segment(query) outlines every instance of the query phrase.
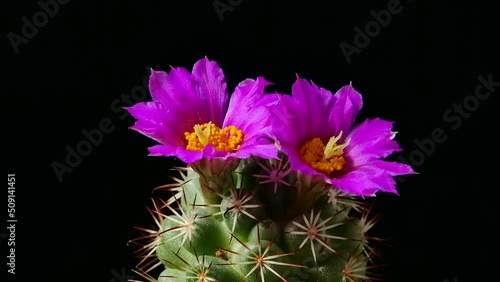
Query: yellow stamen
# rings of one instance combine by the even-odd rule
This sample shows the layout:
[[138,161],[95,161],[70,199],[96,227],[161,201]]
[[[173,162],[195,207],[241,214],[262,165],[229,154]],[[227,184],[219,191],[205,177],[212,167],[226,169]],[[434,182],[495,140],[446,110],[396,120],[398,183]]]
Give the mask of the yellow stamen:
[[184,132],[185,137],[188,142],[186,146],[186,150],[195,150],[200,151],[204,149],[206,145],[211,144],[217,152],[224,150],[229,152],[237,150],[240,148],[243,141],[243,133],[234,126],[228,126],[222,129],[210,122],[200,125],[193,126],[194,132]]
[[337,143],[340,139],[342,135],[342,131],[338,136],[334,136],[330,138],[326,146],[325,146],[320,138],[314,138],[306,142],[299,148],[298,153],[299,158],[307,164],[317,171],[328,175],[329,174],[336,170],[341,170],[345,164],[345,160],[343,156],[343,149],[349,145],[350,139],[349,139],[343,144],[338,145]]
[[202,130],[200,125],[196,124],[194,127],[194,131],[200,143],[204,146],[205,146],[209,143],[209,139],[211,130],[211,122],[209,122],[205,128],[206,129]]
[[339,145],[335,142],[339,141],[342,135],[342,130],[337,137],[334,136],[329,139],[329,141],[326,146],[324,152],[324,159],[328,159],[332,157],[333,156],[342,156],[344,148],[349,145],[350,141],[350,139],[346,140],[347,141],[343,144]]

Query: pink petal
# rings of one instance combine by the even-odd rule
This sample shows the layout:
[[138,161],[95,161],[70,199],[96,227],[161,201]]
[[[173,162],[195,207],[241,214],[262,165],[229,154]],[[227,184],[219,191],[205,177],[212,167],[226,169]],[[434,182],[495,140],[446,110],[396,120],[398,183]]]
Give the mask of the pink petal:
[[409,174],[414,174],[415,172],[407,165],[395,162],[388,162],[380,160],[375,160],[370,163],[357,168],[343,176],[338,178],[334,178],[330,180],[331,184],[336,188],[340,189],[346,193],[356,194],[360,196],[368,196],[373,194],[378,191],[381,191],[398,194],[395,188],[396,184],[393,176]]
[[349,160],[350,165],[355,166],[360,166],[373,160],[387,157],[393,152],[401,150],[397,142],[393,138],[395,134],[392,130],[392,123],[378,118],[376,119],[368,119],[353,128],[346,138],[350,138],[350,143],[344,150],[345,155]]
[[303,133],[308,140],[317,137],[327,140],[335,133],[330,130],[331,126],[327,123],[332,108],[336,99],[329,90],[320,88],[311,82],[311,83],[297,76],[297,80],[292,86],[292,96],[298,101],[300,108],[300,116],[299,118],[305,121],[306,129],[307,131]]
[[334,105],[330,113],[328,126],[336,133],[333,134],[338,135],[342,131],[344,140],[355,120],[357,115],[362,107],[362,98],[361,94],[356,91],[350,84],[339,89],[335,95],[336,100]]
[[231,154],[239,158],[247,158],[252,155],[267,158],[277,158],[278,152],[277,148],[274,144],[274,137],[271,132],[269,106],[277,104],[279,97],[274,94],[264,94],[264,87],[271,84],[261,77],[256,80],[248,79],[240,83],[236,88],[231,98],[227,114],[224,123],[224,127],[232,125],[242,131],[244,135],[244,142],[239,150]]
[[228,98],[227,87],[222,69],[218,65],[216,61],[210,61],[205,57],[194,64],[192,72],[192,75],[197,84],[197,89],[200,96],[199,101],[205,106],[201,110],[207,113],[210,121],[211,121],[216,125],[220,127],[222,125],[227,106]]
[[[136,123],[131,128],[161,143],[171,145],[182,146],[184,143],[184,137],[183,133],[184,127],[182,123],[176,122],[167,110],[161,104],[154,102],[141,102],[129,107],[125,108],[131,115],[137,119]],[[180,135],[179,132],[183,132]]]

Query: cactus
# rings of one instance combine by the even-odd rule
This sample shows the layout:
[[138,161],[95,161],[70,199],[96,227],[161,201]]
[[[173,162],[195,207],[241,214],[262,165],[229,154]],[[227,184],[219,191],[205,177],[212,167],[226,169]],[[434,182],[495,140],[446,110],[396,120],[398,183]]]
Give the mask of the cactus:
[[342,87],[335,95],[298,77],[292,88],[292,95],[268,94],[263,90],[269,83],[262,77],[242,81],[235,89],[229,101],[223,74],[217,63],[204,58],[195,63],[191,74],[185,68],[172,68],[170,73],[153,71],[149,83],[153,101],[139,103],[126,109],[139,121],[131,128],[161,143],[149,148],[151,156],[176,156],[187,165],[175,168],[178,174],[172,177],[173,181],[154,189],[156,196],[149,211],[156,226],[152,229],[136,228],[144,234],[129,242],[138,247],[134,253],[140,258],[136,272],[148,281],[312,281],[345,282],[372,281],[377,277],[371,270],[376,267],[377,243],[383,241],[369,234],[379,217],[371,213],[372,196],[378,191],[397,193],[393,176],[415,173],[408,165],[382,160],[399,149],[391,123],[380,119],[368,119],[353,127],[354,120],[362,104],[361,95],[350,85]]
[[[148,234],[131,241],[141,246],[137,250],[137,255],[142,258],[138,265],[144,278],[153,268],[163,268],[157,279],[148,278],[152,281],[325,281],[333,282],[354,281],[370,281],[374,276],[369,270],[376,266],[371,262],[375,255],[374,243],[379,241],[368,234],[378,217],[372,215],[367,200],[355,195],[346,194],[317,178],[291,170],[286,156],[282,154],[278,160],[254,157],[236,162],[235,168],[208,180],[202,168],[196,163],[189,167],[177,168],[179,176],[172,183],[157,188],[164,195],[154,199],[152,212],[157,226],[156,230],[143,230]],[[218,191],[212,190],[207,182],[215,181],[227,183]]]

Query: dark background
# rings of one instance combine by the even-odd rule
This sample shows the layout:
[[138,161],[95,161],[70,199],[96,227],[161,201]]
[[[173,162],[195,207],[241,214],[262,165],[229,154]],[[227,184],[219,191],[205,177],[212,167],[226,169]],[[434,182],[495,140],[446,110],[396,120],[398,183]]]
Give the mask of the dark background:
[[[348,63],[338,45],[342,42],[354,45],[355,26],[362,28],[373,19],[369,11],[385,9],[389,1],[296,1],[243,1],[224,13],[222,22],[211,1],[73,1],[64,5],[15,53],[7,35],[11,32],[22,36],[23,17],[30,19],[42,8],[34,1],[18,1],[15,6],[1,8],[5,20],[3,73],[4,87],[3,157],[6,173],[16,173],[16,278],[26,281],[119,281],[115,274],[134,275],[130,270],[136,263],[126,242],[139,235],[132,226],[150,227],[152,223],[145,207],[151,204],[151,188],[169,182],[170,167],[181,164],[173,159],[147,156],[147,148],[155,142],[129,129],[135,120],[113,111],[112,107],[126,106],[120,97],[140,88],[149,68],[168,70],[169,66],[191,68],[195,61],[205,56],[218,62],[224,71],[230,92],[244,78],[260,75],[275,83],[273,90],[288,94],[296,74],[332,91],[350,82],[364,95],[364,105],[358,119],[379,117],[395,122],[396,138],[404,150],[400,155],[407,159],[418,149],[417,141],[430,140],[433,130],[441,128],[448,138],[413,166],[420,174],[398,183],[399,196],[379,194],[375,207],[384,215],[376,229],[377,235],[388,239],[393,247],[384,251],[385,266],[378,270],[389,281],[493,281],[498,268],[496,230],[498,212],[497,183],[494,178],[498,168],[497,115],[495,111],[498,88],[458,125],[443,118],[445,112],[474,94],[480,75],[500,82],[496,17],[495,9],[478,3],[454,2],[443,4],[401,0],[402,10]],[[59,181],[52,167],[53,162],[65,163],[67,145],[74,149],[85,137],[81,130],[95,130],[103,119],[109,119],[114,129]],[[7,255],[6,240],[2,239],[2,260]],[[149,96],[137,95],[143,100],[150,100]]]

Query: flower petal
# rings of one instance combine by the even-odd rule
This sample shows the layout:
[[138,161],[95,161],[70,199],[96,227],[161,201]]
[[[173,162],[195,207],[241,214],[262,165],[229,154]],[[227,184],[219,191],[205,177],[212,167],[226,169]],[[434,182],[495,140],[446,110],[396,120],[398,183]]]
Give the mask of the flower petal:
[[334,135],[338,135],[342,131],[344,135],[341,140],[341,142],[345,140],[346,133],[347,133],[353,124],[357,115],[362,107],[362,98],[361,94],[356,91],[350,84],[339,89],[335,95],[335,103],[330,113],[329,120],[329,127],[334,131]]
[[301,109],[299,118],[305,119],[306,131],[302,133],[304,137],[307,140],[318,137],[324,140],[327,140],[335,133],[330,130],[330,125],[324,124],[329,120],[330,112],[336,99],[329,90],[320,88],[311,82],[311,83],[297,76],[297,80],[292,86],[292,95],[298,102]]
[[248,79],[241,82],[236,88],[232,95],[224,122],[224,127],[232,125],[243,131],[244,141],[240,149],[231,154],[239,158],[247,158],[252,155],[267,158],[277,158],[278,152],[277,148],[274,144],[274,139],[270,124],[270,118],[269,107],[278,103],[279,96],[275,94],[264,94],[264,88],[271,83],[259,76],[256,80]]
[[173,156],[177,157],[188,165],[189,165],[195,161],[200,160],[203,156],[204,152],[202,151],[187,150],[181,147],[177,147],[166,145],[157,145],[149,148],[150,156]]
[[178,121],[182,121],[186,125],[190,125],[183,131],[192,130],[193,125],[209,122],[209,115],[204,111],[203,98],[198,92],[196,88],[195,83],[190,73],[184,68],[171,68],[170,73],[159,71],[153,71],[150,77],[149,84],[151,95],[154,101],[159,103],[167,110],[171,111]]
[[192,75],[197,84],[197,89],[199,93],[200,97],[199,101],[204,105],[202,112],[206,112],[209,118],[209,121],[220,127],[223,122],[228,100],[227,86],[225,80],[223,72],[215,61],[209,61],[206,57],[196,62],[194,66],[193,65]]
[[[248,123],[246,120],[253,114],[254,109],[264,106],[267,104],[277,104],[279,97],[275,95],[265,95],[264,88],[271,84],[263,78],[258,76],[257,80],[247,79],[239,83],[232,94],[224,121],[223,127],[231,125],[235,125],[235,126]],[[262,117],[267,121],[268,116]],[[266,97],[265,101],[261,101]]]
[[251,156],[256,156],[267,159],[278,159],[278,149],[272,141],[268,139],[260,138],[262,139],[256,139],[246,142],[245,146],[242,146],[240,149],[233,153],[230,153],[228,156],[234,157],[242,159],[248,158]]
[[273,134],[279,142],[281,146],[288,147],[293,151],[298,149],[301,144],[307,140],[307,119],[301,115],[302,109],[298,101],[292,97],[284,94],[280,99],[279,105],[270,107],[269,109],[271,116],[271,122]]
[[217,158],[220,159],[226,159],[229,154],[225,151],[216,151],[212,145],[208,144],[204,149],[200,151],[192,150],[187,150],[182,147],[176,147],[161,145],[154,146],[149,148],[150,154],[152,156],[173,156],[177,157],[184,162],[189,166],[194,162],[201,160],[202,158],[211,159]]
[[384,158],[388,156],[392,153],[401,150],[397,142],[393,139],[395,132],[391,131],[393,123],[378,118],[376,119],[368,119],[354,127],[346,138],[350,138],[350,144],[344,149],[344,153],[350,165],[357,167],[376,159]]
[[136,123],[131,128],[161,143],[173,146],[183,146],[184,142],[183,132],[183,124],[175,121],[168,111],[163,108],[162,104],[154,102],[142,102],[136,104],[131,107],[127,107],[125,108],[131,115],[137,119]]
[[396,183],[392,176],[408,174],[414,174],[415,172],[407,165],[395,162],[390,162],[379,160],[375,160],[368,164],[361,166],[341,177],[332,179],[329,181],[334,187],[342,190],[343,192],[351,194],[356,194],[360,196],[370,196],[374,194],[378,191],[393,193],[397,194],[395,187]]

